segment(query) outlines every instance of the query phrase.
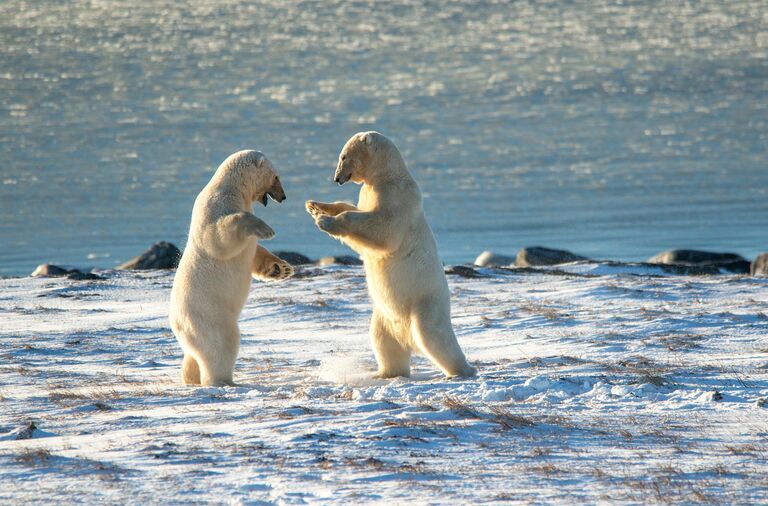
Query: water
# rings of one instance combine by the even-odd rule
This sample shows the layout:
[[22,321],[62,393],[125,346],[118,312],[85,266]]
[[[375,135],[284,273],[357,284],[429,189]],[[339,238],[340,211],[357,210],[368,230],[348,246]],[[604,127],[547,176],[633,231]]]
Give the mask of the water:
[[134,256],[154,241],[171,240],[183,247],[193,200],[218,164],[230,153],[247,147],[263,150],[278,168],[289,198],[284,204],[255,209],[279,232],[268,248],[298,250],[314,257],[345,252],[345,247],[316,230],[303,208],[303,200],[355,199],[356,186],[337,187],[331,180],[338,151],[353,132],[375,128],[396,141],[424,193],[424,206],[446,262],[469,262],[485,248],[509,254],[526,245],[560,246],[591,257],[642,260],[663,249],[685,247],[735,251],[750,257],[768,248],[768,9],[763,1],[719,2],[467,2],[375,3],[342,1],[258,3],[232,2],[76,2],[5,0],[0,11],[0,275],[25,275],[41,262],[108,267]]

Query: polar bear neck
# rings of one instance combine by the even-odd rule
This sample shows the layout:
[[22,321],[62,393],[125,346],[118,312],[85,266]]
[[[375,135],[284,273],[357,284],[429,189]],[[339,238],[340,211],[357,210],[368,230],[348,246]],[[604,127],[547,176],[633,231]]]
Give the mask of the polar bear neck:
[[383,152],[375,153],[371,165],[381,168],[370,172],[366,171],[365,184],[375,187],[375,186],[393,183],[412,179],[399,150],[392,145],[392,149],[383,150]]
[[226,165],[222,164],[211,179],[208,185],[212,190],[219,194],[226,194],[241,200],[245,209],[249,209],[253,205],[254,199],[254,195],[252,190],[253,184],[250,177],[247,173],[247,169],[239,164]]

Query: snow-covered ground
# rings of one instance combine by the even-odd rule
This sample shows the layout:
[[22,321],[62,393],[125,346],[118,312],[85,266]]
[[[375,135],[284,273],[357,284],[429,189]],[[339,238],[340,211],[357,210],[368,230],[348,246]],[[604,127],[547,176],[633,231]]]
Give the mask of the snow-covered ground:
[[450,275],[456,335],[481,374],[472,380],[445,380],[425,359],[417,358],[412,379],[371,380],[375,366],[366,335],[370,308],[360,267],[335,267],[303,269],[296,278],[280,284],[254,283],[241,322],[243,341],[236,373],[237,388],[189,388],[178,385],[180,351],[165,321],[172,273],[107,272],[105,281],[21,278],[0,281],[0,502],[179,503],[414,503],[688,503],[765,504],[768,494],[768,280],[737,276],[677,277],[552,271],[478,269],[479,278]]

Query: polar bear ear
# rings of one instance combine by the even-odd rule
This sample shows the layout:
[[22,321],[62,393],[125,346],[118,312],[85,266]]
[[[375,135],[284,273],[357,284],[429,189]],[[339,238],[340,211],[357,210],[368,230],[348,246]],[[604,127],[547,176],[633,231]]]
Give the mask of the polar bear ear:
[[372,136],[368,133],[364,133],[360,135],[359,140],[369,146],[372,142]]

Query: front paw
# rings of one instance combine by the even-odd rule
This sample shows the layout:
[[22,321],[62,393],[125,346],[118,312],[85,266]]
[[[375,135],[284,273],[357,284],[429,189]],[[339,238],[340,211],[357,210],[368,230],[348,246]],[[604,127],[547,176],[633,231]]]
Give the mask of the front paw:
[[321,230],[331,235],[337,234],[338,230],[338,222],[334,217],[325,215],[319,217],[315,220],[317,227]]
[[287,279],[293,276],[295,272],[294,267],[288,263],[282,260],[275,263],[271,266],[265,276],[271,280],[278,281]]
[[259,220],[255,225],[255,234],[258,239],[267,240],[272,239],[275,235],[275,231],[268,225],[264,221]]
[[315,219],[326,214],[320,206],[320,203],[315,201],[309,200],[305,204],[305,208],[308,213]]

